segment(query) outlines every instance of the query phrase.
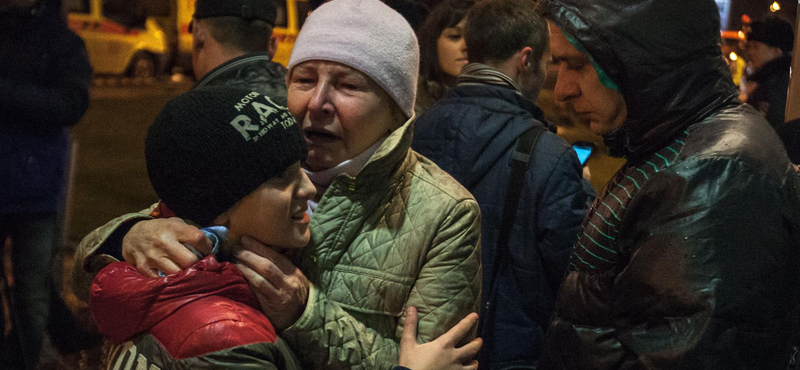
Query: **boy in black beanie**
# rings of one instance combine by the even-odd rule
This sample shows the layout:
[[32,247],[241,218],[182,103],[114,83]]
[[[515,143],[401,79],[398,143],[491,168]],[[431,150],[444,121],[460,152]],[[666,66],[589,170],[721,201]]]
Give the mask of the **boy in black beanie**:
[[[193,90],[175,98],[167,104],[148,131],[145,150],[148,172],[154,189],[162,200],[158,210],[161,216],[176,216],[202,227],[216,225],[228,228],[227,246],[238,245],[240,237],[247,236],[277,248],[297,248],[305,246],[309,240],[307,202],[316,192],[299,165],[306,156],[307,149],[299,129],[289,111],[260,93],[233,88],[208,88]],[[141,276],[132,265],[122,262],[110,264],[98,273],[93,282],[90,295],[90,308],[100,331],[115,345],[109,358],[126,368],[179,367],[195,368],[228,367],[244,364],[261,368],[297,369],[296,360],[290,350],[277,336],[270,321],[260,311],[259,303],[241,272],[231,263],[217,261],[211,254],[186,270],[157,279]]]

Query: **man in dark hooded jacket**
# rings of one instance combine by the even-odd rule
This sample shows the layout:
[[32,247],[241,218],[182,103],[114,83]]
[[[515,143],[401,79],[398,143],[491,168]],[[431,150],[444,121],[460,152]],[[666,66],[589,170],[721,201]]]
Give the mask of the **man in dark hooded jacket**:
[[[589,187],[584,188],[576,154],[564,140],[549,131],[542,134],[525,171],[523,185],[511,228],[505,260],[496,261],[505,199],[511,175],[510,163],[518,137],[533,127],[545,128],[543,112],[530,100],[536,100],[545,76],[544,61],[548,48],[547,26],[544,20],[536,14],[527,0],[490,0],[475,5],[467,15],[465,38],[471,63],[462,68],[457,85],[416,121],[412,147],[435,162],[472,192],[479,204],[483,217],[481,228],[483,279],[482,308],[491,299],[490,305],[497,308],[493,313],[482,312],[482,336],[486,342],[480,359],[495,369],[512,367],[535,368],[541,343],[553,310],[557,291],[566,269],[574,238],[593,192]],[[490,287],[496,272],[497,276],[494,287]]]
[[800,295],[799,179],[774,131],[756,110],[740,102],[720,51],[718,11],[713,0],[540,0],[541,13],[550,21],[551,52],[560,69],[554,95],[590,121],[592,132],[602,135],[612,154],[628,159],[626,165],[613,177],[585,219],[556,303],[556,316],[547,332],[539,368],[547,369],[783,369],[797,357],[796,320]]
[[281,105],[286,105],[286,88],[285,79],[286,69],[281,65],[270,60],[277,49],[277,39],[271,37],[278,13],[274,0],[260,0],[254,1],[236,0],[226,1],[198,0],[195,4],[195,12],[189,29],[192,34],[192,63],[195,76],[199,79],[194,88],[217,86],[239,87],[252,90],[265,94]]

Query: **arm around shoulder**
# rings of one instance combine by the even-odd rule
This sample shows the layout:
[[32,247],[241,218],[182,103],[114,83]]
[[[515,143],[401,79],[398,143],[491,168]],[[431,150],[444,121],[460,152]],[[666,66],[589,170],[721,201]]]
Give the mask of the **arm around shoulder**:
[[[419,311],[419,338],[425,342],[435,339],[452,327],[471,312],[476,312],[480,296],[480,213],[476,202],[471,199],[458,202],[451,209],[440,225],[407,301],[404,306],[416,306]],[[399,340],[403,329],[404,319],[398,320],[395,337],[385,337],[365,325],[312,284],[310,288],[306,308],[300,319],[280,334],[294,348],[303,348],[305,362],[311,362],[313,368],[330,369],[357,367],[389,370],[398,364]],[[463,339],[468,341],[475,337],[474,331]]]
[[[97,273],[108,264],[121,260],[121,245],[124,234],[138,221],[151,219],[150,212],[155,208],[154,206],[136,213],[131,213],[119,217],[94,230],[81,241],[74,255],[74,267],[72,273],[72,288],[77,297],[84,301],[88,300],[91,283]],[[118,250],[118,254],[113,252]]]

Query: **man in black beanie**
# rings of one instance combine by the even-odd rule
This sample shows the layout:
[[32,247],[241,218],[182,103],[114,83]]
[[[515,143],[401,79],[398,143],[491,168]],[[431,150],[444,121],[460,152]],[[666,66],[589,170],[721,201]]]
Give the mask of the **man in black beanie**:
[[748,77],[748,81],[755,83],[755,87],[748,96],[746,102],[761,112],[774,129],[781,130],[784,124],[784,120],[791,65],[794,34],[791,24],[777,17],[771,17],[764,20],[753,22],[751,30],[747,35],[746,51],[749,63],[755,71]]
[[193,36],[192,53],[192,63],[195,76],[199,79],[195,87],[214,86],[236,86],[260,92],[269,96],[281,105],[286,105],[285,68],[271,60],[277,49],[277,39],[272,37],[272,32],[276,22],[277,11],[274,0],[197,0],[193,17],[189,29]]
[[298,370],[297,361],[288,346],[277,336],[272,324],[260,310],[259,300],[237,267],[227,261],[242,237],[250,237],[276,249],[303,248],[309,240],[307,202],[315,195],[315,188],[299,165],[307,154],[306,144],[298,127],[289,111],[258,92],[233,88],[207,88],[190,91],[168,102],[147,133],[145,152],[150,180],[161,202],[153,215],[157,217],[179,217],[200,227],[222,226],[227,229],[227,241],[222,242],[217,255],[209,255],[187,269],[155,279],[140,275],[134,266],[124,262],[111,263],[99,271],[92,283],[89,305],[99,331],[114,344],[109,354],[109,367],[128,369],[139,368],[189,368],[198,369],[244,367]]

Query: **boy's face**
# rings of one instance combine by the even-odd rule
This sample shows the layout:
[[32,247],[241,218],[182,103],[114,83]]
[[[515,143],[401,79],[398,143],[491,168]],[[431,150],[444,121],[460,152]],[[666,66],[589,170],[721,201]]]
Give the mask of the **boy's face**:
[[316,192],[315,188],[302,169],[299,161],[285,170],[284,173],[269,180],[241,200],[226,212],[227,220],[224,224],[229,229],[229,239],[236,244],[242,236],[251,237],[266,245],[278,248],[302,248],[308,243],[310,236],[308,227],[310,220],[306,213],[308,200],[313,198]]

